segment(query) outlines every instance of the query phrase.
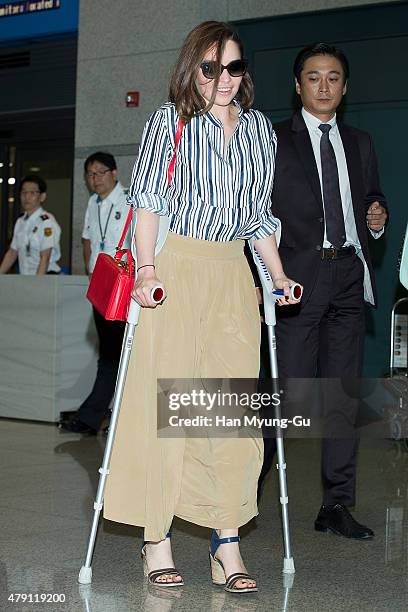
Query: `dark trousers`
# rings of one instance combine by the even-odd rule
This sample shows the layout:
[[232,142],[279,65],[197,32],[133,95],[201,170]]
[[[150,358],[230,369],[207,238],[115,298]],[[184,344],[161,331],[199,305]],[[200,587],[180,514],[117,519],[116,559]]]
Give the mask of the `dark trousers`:
[[[365,333],[364,318],[363,286],[364,270],[362,262],[355,254],[342,259],[319,261],[318,279],[311,295],[305,304],[293,307],[277,308],[278,318],[276,331],[279,378],[313,378],[317,376],[327,379],[353,378],[361,376],[364,338]],[[341,503],[347,506],[355,505],[355,494],[356,464],[358,444],[354,426],[356,415],[355,403],[339,393],[334,402],[332,394],[334,384],[341,388],[340,382],[328,381],[323,386],[323,407],[328,437],[322,440],[322,460],[323,504]],[[264,468],[262,472],[263,478],[272,463],[275,450],[274,440],[266,440]]]
[[91,393],[82,404],[79,409],[79,419],[94,429],[99,429],[105,417],[114,393],[125,327],[125,323],[118,321],[107,321],[93,308],[93,314],[99,341],[99,357],[96,378]]

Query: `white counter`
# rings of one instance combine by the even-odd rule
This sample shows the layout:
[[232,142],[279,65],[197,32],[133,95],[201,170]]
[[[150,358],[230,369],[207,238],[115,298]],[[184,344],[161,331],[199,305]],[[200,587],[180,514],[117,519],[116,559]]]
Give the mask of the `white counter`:
[[0,417],[20,418],[56,422],[61,411],[75,410],[90,392],[96,375],[97,355],[97,337],[93,322],[91,305],[85,298],[88,282],[87,276],[48,276],[36,277],[12,275],[0,275]]

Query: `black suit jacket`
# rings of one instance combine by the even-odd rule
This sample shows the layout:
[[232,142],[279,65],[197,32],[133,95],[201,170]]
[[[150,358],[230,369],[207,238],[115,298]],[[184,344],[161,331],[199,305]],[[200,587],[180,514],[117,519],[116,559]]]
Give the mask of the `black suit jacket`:
[[[304,295],[301,302],[306,302],[315,284],[324,236],[324,216],[320,182],[316,163],[308,130],[300,112],[289,119],[274,125],[278,140],[274,185],[272,197],[272,212],[282,223],[282,235],[279,249],[285,272],[291,278],[304,285]],[[349,177],[356,227],[365,260],[369,269],[375,302],[376,294],[373,270],[369,253],[369,232],[366,221],[366,212],[371,203],[378,201],[385,205],[385,199],[380,187],[375,153],[371,137],[367,133],[342,123],[337,122],[345,153]]]

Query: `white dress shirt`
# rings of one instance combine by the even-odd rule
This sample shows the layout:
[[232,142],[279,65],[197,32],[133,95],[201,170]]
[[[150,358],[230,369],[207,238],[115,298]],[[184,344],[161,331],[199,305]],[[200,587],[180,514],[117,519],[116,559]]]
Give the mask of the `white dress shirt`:
[[[82,238],[90,240],[91,246],[91,255],[89,265],[89,272],[93,272],[97,257],[99,253],[104,252],[112,256],[116,254],[116,247],[119,241],[129,210],[126,200],[129,191],[123,187],[119,181],[111,192],[103,201],[95,192],[89,199],[85,217]],[[123,249],[130,248],[129,231],[124,242]]]
[[[346,240],[343,246],[353,246],[364,265],[364,299],[374,305],[374,300],[368,268],[364,258],[358,236],[354,215],[351,191],[346,158],[343,145],[337,124],[336,115],[326,123],[332,126],[329,132],[329,138],[334,150],[337,164],[339,179],[339,185],[344,219],[346,234]],[[309,133],[316,162],[320,183],[322,195],[323,205],[324,206],[320,149],[320,140],[323,132],[318,128],[323,122],[302,107],[302,115]],[[329,248],[333,245],[327,239],[326,225],[325,223],[324,233],[323,248]],[[376,231],[370,230],[373,237],[377,239],[383,234],[384,228],[380,231]]]

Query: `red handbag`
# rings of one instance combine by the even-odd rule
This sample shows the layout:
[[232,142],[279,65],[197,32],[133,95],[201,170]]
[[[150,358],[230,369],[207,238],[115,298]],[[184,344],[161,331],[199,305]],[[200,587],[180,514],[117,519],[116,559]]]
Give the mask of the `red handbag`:
[[[120,240],[116,249],[116,253],[114,257],[105,253],[99,253],[86,296],[99,313],[107,320],[126,321],[130,303],[130,298],[134,283],[134,261],[130,249],[121,249],[130,224],[132,216],[132,208],[130,208]],[[122,260],[125,254],[127,257],[127,261]]]
[[[135,269],[134,260],[130,249],[122,249],[123,243],[129,228],[132,217],[132,208],[130,208],[114,257],[102,252],[98,255],[86,296],[99,313],[107,320],[126,321],[129,309],[132,292],[135,280]],[[171,184],[176,158],[176,153],[183,128],[183,122],[179,120],[175,138],[174,152],[168,168],[168,184]],[[126,254],[126,262],[122,259]]]

